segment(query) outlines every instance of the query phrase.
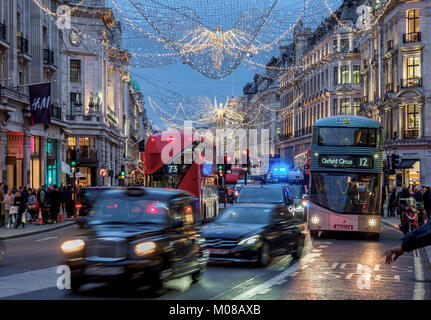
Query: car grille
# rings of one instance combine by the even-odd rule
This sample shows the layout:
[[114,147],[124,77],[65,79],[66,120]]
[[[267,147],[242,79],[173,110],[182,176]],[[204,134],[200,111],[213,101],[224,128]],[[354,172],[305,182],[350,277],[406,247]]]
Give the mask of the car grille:
[[91,257],[112,258],[123,258],[127,256],[127,243],[124,239],[120,238],[100,238],[92,241],[88,249],[87,256]]
[[207,248],[222,248],[226,249],[233,248],[237,246],[238,242],[237,240],[224,239],[216,238],[206,238],[205,240]]

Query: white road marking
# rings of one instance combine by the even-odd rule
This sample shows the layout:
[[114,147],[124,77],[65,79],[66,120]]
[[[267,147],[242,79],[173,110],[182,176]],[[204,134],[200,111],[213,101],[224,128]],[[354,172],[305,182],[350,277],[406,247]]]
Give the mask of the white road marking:
[[255,296],[256,295],[261,294],[261,292],[268,292],[271,287],[282,281],[298,270],[300,264],[296,263],[295,264],[287,269],[283,272],[269,280],[243,293],[233,298],[232,300],[244,300],[249,299]]
[[57,266],[48,268],[21,273],[3,277],[0,278],[0,298],[24,294],[57,286],[56,282],[59,275],[56,273],[57,269]]
[[328,246],[326,245],[320,245],[319,248],[328,248]]
[[420,254],[418,250],[414,250],[414,259],[415,279],[415,283],[413,293],[413,300],[424,300],[425,296],[424,276],[423,266],[422,266]]
[[54,236],[56,237],[49,237],[41,239],[36,240],[33,242],[39,242],[48,240],[53,239],[58,239],[58,236]]

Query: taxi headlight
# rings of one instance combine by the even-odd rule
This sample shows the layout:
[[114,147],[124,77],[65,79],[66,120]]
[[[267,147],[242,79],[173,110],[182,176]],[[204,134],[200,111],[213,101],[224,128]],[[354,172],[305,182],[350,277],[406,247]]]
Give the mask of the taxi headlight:
[[154,242],[142,242],[135,245],[134,251],[136,255],[141,256],[148,254],[149,254],[155,251],[156,245]]
[[371,227],[375,227],[377,224],[377,220],[374,218],[370,218],[368,221],[369,226]]
[[307,206],[308,202],[309,201],[303,200],[301,203],[304,208]]
[[260,236],[259,235],[255,235],[244,239],[239,242],[238,245],[241,246],[252,245],[259,241],[260,240]]
[[77,239],[73,240],[69,240],[64,242],[61,246],[62,251],[66,253],[70,253],[79,251],[83,249],[85,245],[85,242],[81,239]]
[[313,216],[311,219],[311,223],[316,225],[320,223],[320,218],[317,216]]

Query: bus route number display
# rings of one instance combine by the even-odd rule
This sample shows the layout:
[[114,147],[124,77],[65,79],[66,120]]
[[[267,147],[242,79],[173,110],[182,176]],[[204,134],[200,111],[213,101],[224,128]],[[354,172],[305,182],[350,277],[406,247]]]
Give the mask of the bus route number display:
[[176,165],[167,165],[167,173],[170,174],[174,174],[178,173],[178,166]]
[[368,169],[373,168],[373,160],[372,156],[363,156],[341,155],[319,155],[319,159],[318,163],[319,167],[340,168],[355,168]]

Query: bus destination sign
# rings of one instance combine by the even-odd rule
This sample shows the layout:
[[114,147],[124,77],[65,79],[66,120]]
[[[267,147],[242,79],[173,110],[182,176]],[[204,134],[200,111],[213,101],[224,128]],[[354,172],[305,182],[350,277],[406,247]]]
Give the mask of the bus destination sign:
[[319,155],[319,160],[318,165],[319,167],[336,168],[353,168],[368,169],[373,168],[373,160],[372,156],[367,156],[345,155]]

